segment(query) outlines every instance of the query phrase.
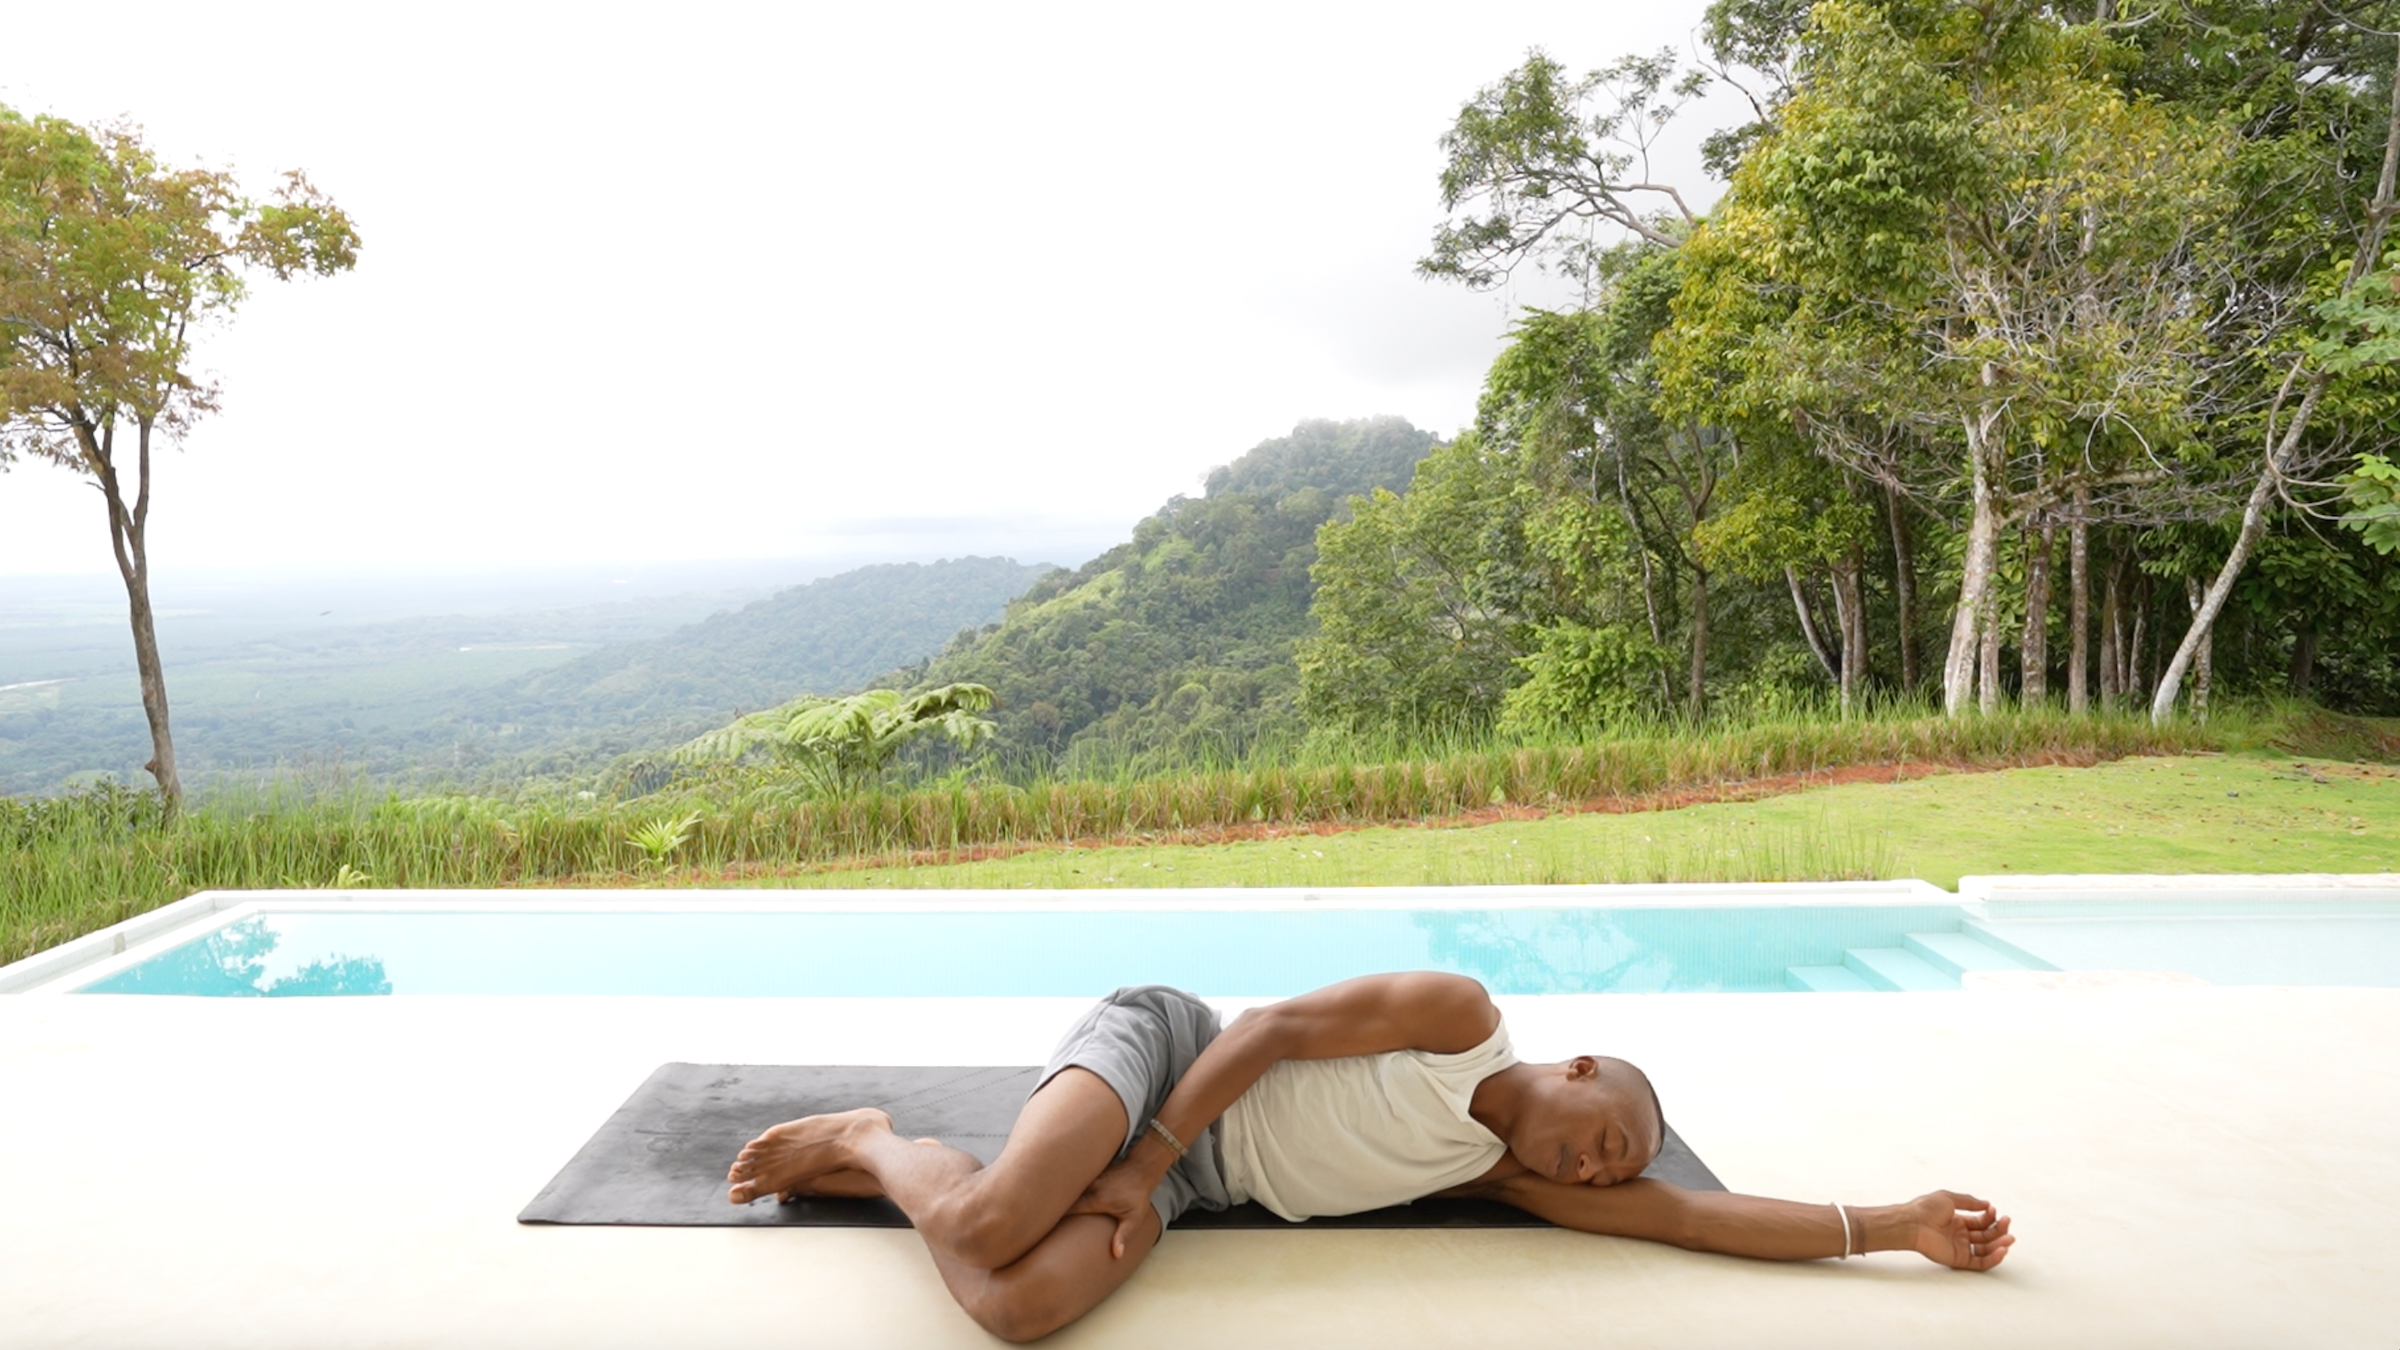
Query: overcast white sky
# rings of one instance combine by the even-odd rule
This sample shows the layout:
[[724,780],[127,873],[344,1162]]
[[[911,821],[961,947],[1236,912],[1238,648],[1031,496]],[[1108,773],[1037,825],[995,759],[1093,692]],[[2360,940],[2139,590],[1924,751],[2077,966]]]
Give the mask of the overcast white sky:
[[[128,115],[172,158],[230,165],[261,186],[300,166],[357,217],[366,245],[353,275],[258,289],[234,326],[204,345],[226,406],[161,466],[151,548],[157,567],[427,572],[534,563],[830,555],[928,559],[975,550],[1077,562],[1218,464],[1306,417],[1396,413],[1445,434],[1463,423],[1511,311],[1507,300],[1419,281],[1410,270],[1436,219],[1437,138],[1461,103],[1539,45],[1577,69],[1666,44],[1687,52],[1705,0],[1455,5],[962,6],[141,6],[86,2],[11,8],[0,103],[92,122]],[[89,490],[54,468],[21,465],[0,477],[0,575],[107,571],[104,522]],[[1662,171],[1698,185],[1697,123]]]

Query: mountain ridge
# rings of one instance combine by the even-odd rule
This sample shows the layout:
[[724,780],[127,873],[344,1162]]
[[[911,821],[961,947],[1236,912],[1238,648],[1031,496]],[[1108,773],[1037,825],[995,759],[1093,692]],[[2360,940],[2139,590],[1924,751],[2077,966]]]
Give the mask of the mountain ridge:
[[1358,495],[1404,487],[1437,438],[1396,416],[1344,420],[1310,419],[1210,472],[1201,497],[1178,496],[1136,526],[1130,539],[1074,570],[1052,572],[1011,602],[999,623],[964,634],[932,660],[887,675],[889,683],[981,682],[999,694],[997,752],[1057,764],[1095,755],[1190,758],[1239,752],[1263,733],[1297,730],[1295,648],[1310,630],[1316,531]]

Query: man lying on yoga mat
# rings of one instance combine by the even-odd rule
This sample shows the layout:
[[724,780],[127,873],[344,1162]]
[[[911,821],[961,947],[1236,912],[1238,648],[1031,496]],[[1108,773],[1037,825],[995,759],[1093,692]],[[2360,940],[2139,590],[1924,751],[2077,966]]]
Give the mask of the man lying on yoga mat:
[[729,1172],[729,1199],[738,1205],[768,1195],[888,1196],[910,1218],[959,1304],[984,1328],[1013,1342],[1036,1339],[1082,1316],[1123,1283],[1182,1210],[1255,1200],[1287,1219],[1353,1213],[1434,1195],[1490,1196],[1567,1227],[1761,1259],[1800,1260],[1909,1249],[1952,1268],[1981,1271],[2001,1263],[2013,1241],[2008,1220],[1979,1198],[1941,1190],[1895,1206],[1815,1205],[1679,1188],[1640,1176],[1665,1140],[1663,1111],[1646,1077],[1628,1062],[1591,1056],[1538,1065],[1515,1059],[1498,1009],[1475,980],[1437,972],[1365,976],[1245,1013],[1221,1032],[1216,1012],[1197,998],[1159,985],[1118,990],[1067,1032],[992,1165],[932,1140],[902,1140],[875,1108],[814,1116],[774,1126],[744,1148]]

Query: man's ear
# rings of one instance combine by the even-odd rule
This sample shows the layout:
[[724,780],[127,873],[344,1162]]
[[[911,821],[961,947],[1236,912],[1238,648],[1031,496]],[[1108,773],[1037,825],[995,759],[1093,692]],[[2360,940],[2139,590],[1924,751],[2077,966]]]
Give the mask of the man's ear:
[[1570,1081],[1582,1081],[1597,1079],[1599,1066],[1596,1058],[1588,1055],[1574,1057],[1566,1063],[1567,1076]]

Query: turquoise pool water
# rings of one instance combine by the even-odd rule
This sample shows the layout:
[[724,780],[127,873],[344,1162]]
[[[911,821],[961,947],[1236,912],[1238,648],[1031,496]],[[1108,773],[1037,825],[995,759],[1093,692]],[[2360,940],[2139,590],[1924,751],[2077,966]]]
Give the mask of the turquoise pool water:
[[2215,984],[2400,985],[2400,898],[2309,906],[2212,901],[1994,902],[1979,913],[1940,903],[1667,907],[958,909],[497,909],[264,906],[77,988],[79,993],[260,997],[444,994],[718,996],[1096,996],[1122,984],[1167,983],[1215,996],[1283,996],[1363,973],[1408,969],[1454,970],[1506,994],[1921,990],[1960,989],[1964,972],[2020,969],[2181,971]]
[[1842,963],[1845,949],[1895,947],[1912,931],[1957,932],[1962,915],[1954,905],[1885,905],[1682,909],[1178,910],[915,912],[352,911],[256,913],[85,986],[82,993],[266,996],[457,994],[721,996],[1098,996],[1119,985],[1158,982],[1219,996],[1284,996],[1365,972],[1434,968],[1473,975],[1499,993],[1742,991],[1793,989],[1791,968]]

